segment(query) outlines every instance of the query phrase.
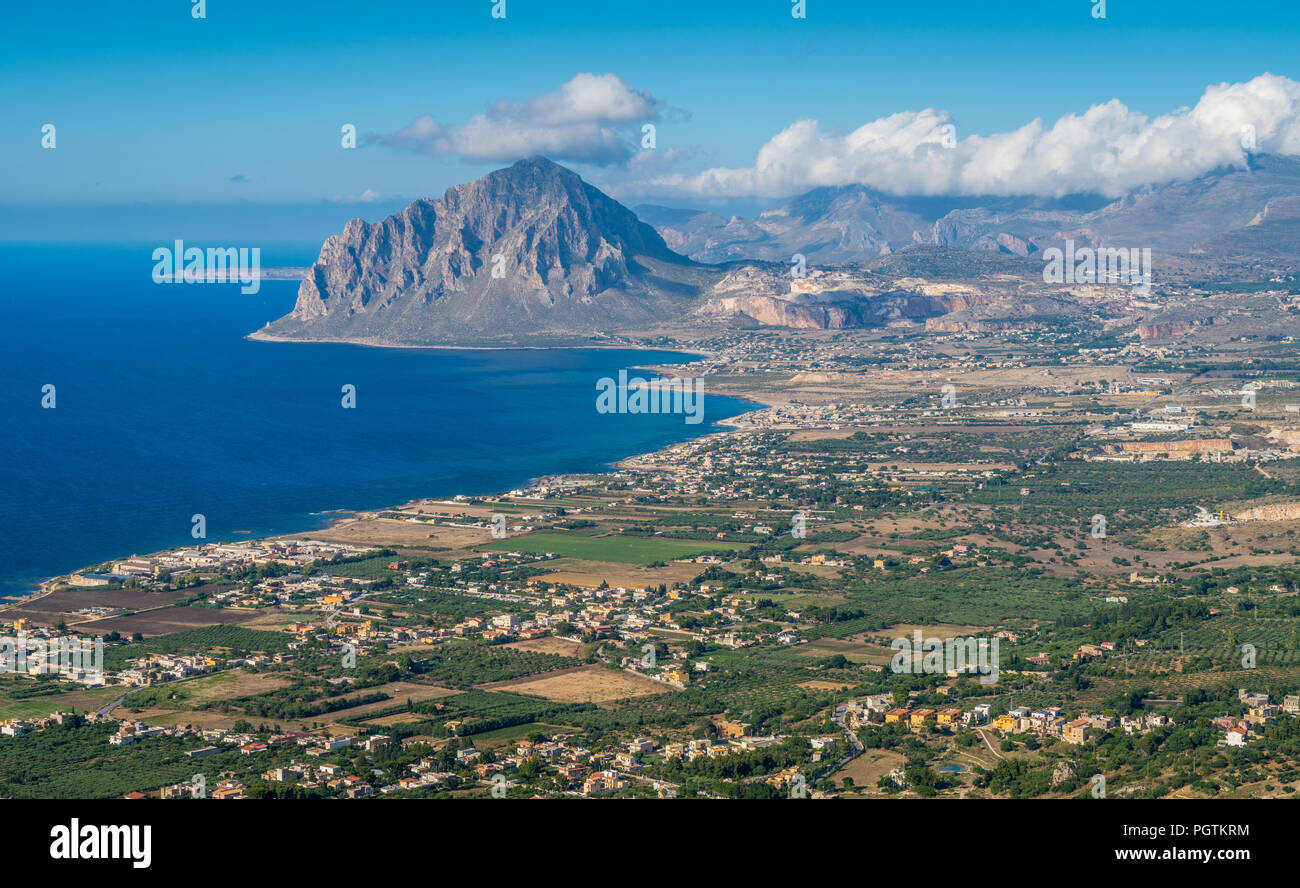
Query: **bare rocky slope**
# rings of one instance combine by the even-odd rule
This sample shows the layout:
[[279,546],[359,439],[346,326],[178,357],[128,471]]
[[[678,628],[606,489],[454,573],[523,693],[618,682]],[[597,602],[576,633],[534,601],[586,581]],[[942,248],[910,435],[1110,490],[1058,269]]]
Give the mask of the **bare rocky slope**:
[[[544,158],[531,158],[413,204],[376,224],[354,219],[327,241],[301,283],[294,311],[253,335],[266,338],[325,339],[388,345],[597,344],[617,335],[680,325],[841,329],[920,321],[932,333],[986,332],[1054,323],[1066,318],[1096,321],[1096,299],[1111,303],[1105,323],[1134,331],[1141,339],[1164,339],[1197,328],[1249,326],[1258,333],[1282,335],[1294,316],[1254,300],[1215,299],[1181,304],[1144,303],[1125,291],[1092,292],[1096,287],[1045,288],[1042,249],[1068,236],[1085,244],[1153,245],[1160,280],[1212,280],[1229,270],[1256,281],[1282,257],[1294,264],[1300,223],[1300,162],[1277,158],[1258,159],[1248,170],[1228,170],[1135,193],[1091,208],[1086,200],[889,198],[859,186],[816,190],[749,221],[654,207],[641,208],[648,222],[571,171]],[[807,274],[796,279],[789,263],[794,252],[807,256]]]
[[293,312],[258,332],[261,337],[335,339],[380,344],[477,344],[543,338],[580,338],[686,315],[716,273],[670,250],[659,235],[624,206],[588,184],[571,171],[543,158],[532,158],[446,191],[440,198],[418,200],[401,212],[374,224],[353,218],[340,234],[329,238],[302,282]]
[[487,345],[596,343],[614,333],[688,321],[737,326],[768,325],[827,329],[881,325],[899,317],[920,320],[967,305],[964,299],[914,288],[893,288],[888,278],[859,269],[830,272],[816,268],[805,280],[793,280],[788,266],[763,263],[700,264],[672,250],[650,224],[567,169],[543,158],[532,158],[446,191],[439,199],[422,199],[377,224],[351,219],[340,234],[329,238],[301,283],[294,311],[254,334],[257,338],[322,339],[386,345]]

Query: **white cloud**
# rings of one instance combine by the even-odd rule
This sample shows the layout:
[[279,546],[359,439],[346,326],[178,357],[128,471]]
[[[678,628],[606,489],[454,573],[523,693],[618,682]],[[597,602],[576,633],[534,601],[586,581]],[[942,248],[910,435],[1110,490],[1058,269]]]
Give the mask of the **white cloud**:
[[441,123],[428,114],[417,117],[410,125],[392,134],[370,137],[370,141],[411,149],[436,156],[457,156],[473,162],[507,162],[540,153],[558,161],[604,164],[623,162],[631,155],[641,122],[657,119],[659,103],[647,93],[636,91],[615,74],[580,73],[562,85],[557,91],[531,97],[519,104],[502,98],[491,105],[487,111],[455,126]]
[[825,185],[863,184],[896,194],[1043,195],[1096,192],[1115,197],[1139,186],[1199,175],[1222,165],[1244,165],[1250,138],[1257,153],[1300,155],[1300,82],[1266,73],[1245,83],[1210,85],[1195,106],[1152,118],[1131,110],[1116,99],[1061,118],[1048,128],[1038,119],[1010,132],[945,140],[945,127],[953,121],[947,112],[930,109],[897,113],[866,124],[846,134],[823,131],[816,120],[798,120],[762,145],[752,168],[711,168],[695,175],[664,172],[640,180],[643,193],[782,197]]
[[372,203],[397,197],[397,195],[390,195],[386,196],[371,188],[365,188],[362,192],[349,194],[336,193],[329,199],[337,203],[353,204],[364,203]]

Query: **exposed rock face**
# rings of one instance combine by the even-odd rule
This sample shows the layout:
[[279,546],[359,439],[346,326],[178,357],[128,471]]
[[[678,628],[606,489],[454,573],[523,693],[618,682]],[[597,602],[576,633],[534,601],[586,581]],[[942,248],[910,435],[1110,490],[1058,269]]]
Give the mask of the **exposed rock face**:
[[1044,325],[1031,319],[1023,320],[999,320],[965,319],[959,317],[944,316],[926,319],[925,327],[927,332],[946,333],[992,333],[1016,330],[1033,330],[1042,329]]
[[440,198],[418,200],[399,213],[372,225],[356,218],[323,245],[320,255],[303,280],[294,311],[264,331],[272,335],[395,343],[468,342],[514,336],[582,334],[679,317],[689,309],[701,283],[716,277],[668,248],[661,237],[626,208],[566,169],[543,158],[532,158],[446,191]]
[[[578,344],[690,320],[714,325],[838,329],[923,320],[931,333],[990,332],[1054,322],[1034,317],[1088,320],[1097,298],[1086,285],[1052,294],[1041,289],[1043,247],[1069,238],[1082,245],[1117,244],[1170,243],[1187,249],[1204,235],[1237,224],[1232,233],[1204,243],[1250,260],[1292,249],[1300,221],[1300,161],[1264,158],[1247,170],[1223,170],[1197,180],[1144,189],[1117,201],[893,197],[859,186],[817,189],[750,219],[658,207],[642,208],[664,235],[572,172],[542,158],[532,158],[421,201],[375,224],[354,219],[326,243],[302,281],[294,310],[259,333],[271,337],[343,340],[376,344],[449,345]],[[1291,332],[1292,314],[1217,297],[1207,304],[1164,306],[1159,300],[1114,306],[1143,340],[1173,339],[1193,329],[1245,324],[1260,335]],[[1203,259],[1165,254],[1156,278],[1179,263],[1198,274]],[[792,280],[790,263],[795,252],[806,256],[808,275]],[[698,259],[732,261],[730,266],[702,265],[675,252],[665,238]],[[1163,228],[1162,214],[1177,222]]]
[[636,212],[656,227],[670,244],[698,261],[721,262],[738,259],[788,262],[794,253],[803,253],[810,262],[822,264],[855,263],[892,252],[898,246],[911,244],[919,229],[927,229],[931,223],[923,215],[907,207],[904,201],[863,186],[819,187],[764,212],[753,220],[653,206],[639,206]]
[[1144,341],[1169,339],[1184,335],[1201,324],[1191,321],[1175,322],[1144,323],[1137,326],[1137,332],[1140,340]]
[[779,266],[747,266],[728,272],[708,293],[708,299],[699,309],[700,314],[715,317],[745,319],[762,325],[812,329],[836,329],[877,326],[899,319],[920,320],[987,302],[987,298],[975,288],[963,285],[932,284],[922,280],[900,280],[887,290],[855,271],[843,269],[810,271],[804,278],[792,278],[789,269]]
[[1231,440],[1224,438],[1207,438],[1205,439],[1190,439],[1166,441],[1127,441],[1107,446],[1111,452],[1122,453],[1231,453],[1234,448]]
[[723,299],[712,304],[711,308],[721,315],[733,315],[739,318],[749,318],[763,326],[776,326],[801,329],[841,329],[847,327],[864,326],[854,305],[810,305],[764,296],[752,296]]
[[1238,521],[1289,521],[1300,519],[1300,503],[1283,503],[1256,507],[1244,510],[1239,513],[1234,513],[1232,517]]

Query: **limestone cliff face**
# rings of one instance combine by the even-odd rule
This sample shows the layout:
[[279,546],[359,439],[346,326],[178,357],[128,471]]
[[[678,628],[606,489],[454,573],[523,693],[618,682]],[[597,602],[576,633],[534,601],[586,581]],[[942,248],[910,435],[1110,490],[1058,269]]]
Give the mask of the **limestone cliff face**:
[[1153,322],[1138,324],[1137,329],[1138,336],[1142,341],[1171,339],[1186,334],[1201,324],[1195,321],[1179,321],[1175,322]]
[[301,284],[294,312],[267,328],[273,335],[413,344],[539,334],[581,334],[680,317],[697,292],[702,269],[669,249],[661,237],[626,208],[567,169],[542,158],[532,158],[447,191],[439,198],[418,200],[401,212],[374,224],[354,218],[340,234],[329,238]]
[[1262,506],[1247,509],[1233,515],[1232,517],[1239,521],[1293,521],[1300,518],[1300,503],[1285,503]]
[[802,278],[793,279],[785,266],[745,266],[728,272],[708,293],[708,299],[699,310],[700,315],[748,319],[763,325],[811,329],[836,329],[879,326],[898,319],[920,320],[986,303],[988,299],[975,288],[962,285],[936,285],[920,280],[901,280],[886,289],[852,269],[814,270]]
[[951,333],[993,333],[1017,330],[1033,330],[1042,329],[1045,325],[1030,318],[1025,320],[987,320],[946,316],[926,319],[925,330],[929,332],[950,334]]

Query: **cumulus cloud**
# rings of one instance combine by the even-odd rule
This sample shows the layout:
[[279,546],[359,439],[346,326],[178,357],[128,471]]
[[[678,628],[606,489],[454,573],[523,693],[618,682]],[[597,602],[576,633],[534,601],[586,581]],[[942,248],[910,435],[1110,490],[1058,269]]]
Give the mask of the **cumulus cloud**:
[[492,104],[485,113],[458,124],[443,124],[427,114],[417,117],[409,126],[388,135],[372,135],[369,141],[413,150],[435,156],[456,156],[473,162],[507,162],[540,153],[555,160],[595,164],[621,163],[631,156],[643,122],[657,119],[661,104],[649,94],[635,90],[615,74],[580,73],[552,92],[535,96],[518,103],[503,99]]
[[745,168],[714,168],[692,175],[661,171],[640,181],[645,193],[712,196],[788,196],[817,186],[863,184],[898,195],[1061,195],[1093,191],[1115,198],[1136,187],[1199,175],[1224,165],[1244,166],[1249,153],[1300,155],[1300,82],[1266,73],[1245,83],[1210,85],[1195,106],[1152,118],[1134,111],[1116,99],[1061,118],[1049,127],[1037,119],[1009,133],[960,137],[948,112],[930,109],[892,114],[845,133],[824,131],[815,119],[799,120],[761,146],[753,166]]

